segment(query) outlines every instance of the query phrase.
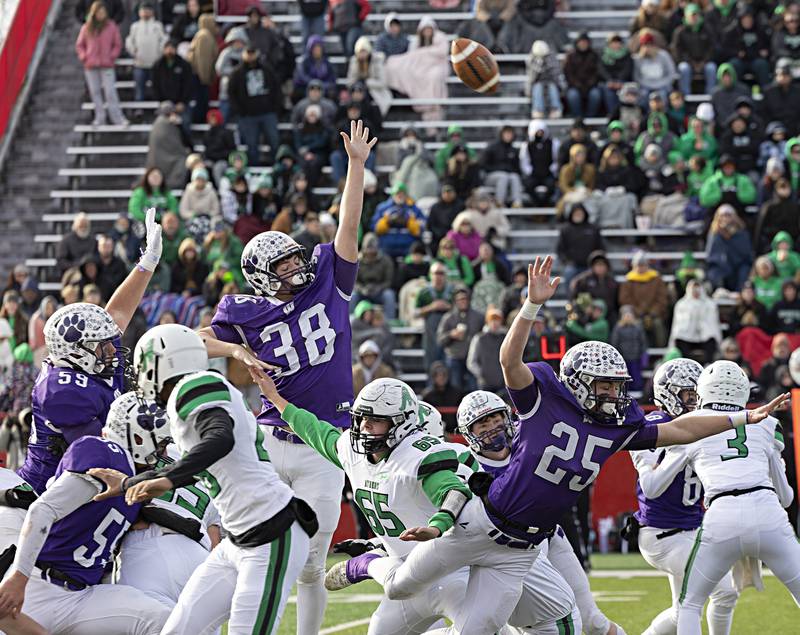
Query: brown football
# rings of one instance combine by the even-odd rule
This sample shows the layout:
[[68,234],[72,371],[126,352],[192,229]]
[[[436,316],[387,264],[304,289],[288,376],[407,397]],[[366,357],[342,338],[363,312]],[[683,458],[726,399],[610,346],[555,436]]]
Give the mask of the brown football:
[[456,74],[468,87],[482,94],[491,94],[496,92],[500,81],[499,68],[494,56],[486,47],[479,43],[466,38],[458,38],[451,43],[451,63]]

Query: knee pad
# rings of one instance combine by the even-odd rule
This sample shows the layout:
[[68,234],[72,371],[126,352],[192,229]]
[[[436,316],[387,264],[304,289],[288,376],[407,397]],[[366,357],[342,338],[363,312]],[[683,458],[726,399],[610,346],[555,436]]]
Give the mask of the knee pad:
[[738,600],[739,595],[734,589],[727,590],[712,594],[710,598],[712,605],[721,608],[729,609],[733,610]]
[[297,580],[297,584],[313,585],[323,585],[325,574],[324,560],[321,564],[315,561],[307,561],[300,574]]

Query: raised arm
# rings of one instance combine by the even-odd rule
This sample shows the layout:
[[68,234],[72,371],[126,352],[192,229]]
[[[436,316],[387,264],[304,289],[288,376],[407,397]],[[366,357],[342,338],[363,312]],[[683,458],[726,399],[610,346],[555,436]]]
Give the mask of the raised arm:
[[533,382],[533,375],[524,363],[523,356],[530,333],[533,321],[542,304],[552,296],[560,283],[560,277],[550,278],[553,260],[549,255],[542,260],[537,256],[535,262],[528,267],[528,297],[513,322],[500,348],[500,361],[506,385],[511,389],[518,390],[525,388]]
[[373,146],[377,143],[377,138],[369,139],[369,128],[364,128],[362,120],[351,122],[351,131],[349,137],[345,132],[340,132],[348,158],[348,169],[340,206],[339,219],[339,226],[334,241],[334,249],[341,258],[352,263],[358,262],[358,227],[361,219],[363,200],[365,163]]
[[155,222],[155,208],[149,208],[146,213],[146,238],[145,247],[138,263],[112,295],[105,308],[122,332],[125,331],[142,299],[146,289],[159,262],[162,249],[161,226]]
[[688,413],[669,422],[658,425],[657,446],[683,445],[747,424],[757,424],[765,419],[776,409],[789,399],[789,393],[783,393],[767,404],[752,410],[745,410],[729,414]]

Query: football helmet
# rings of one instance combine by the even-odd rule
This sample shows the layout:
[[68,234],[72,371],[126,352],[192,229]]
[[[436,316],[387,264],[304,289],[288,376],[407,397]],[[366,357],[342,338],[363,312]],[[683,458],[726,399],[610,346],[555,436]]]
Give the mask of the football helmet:
[[199,334],[185,326],[176,324],[166,324],[157,326],[149,330],[138,341],[134,350],[134,364],[138,391],[145,400],[153,401],[164,408],[165,404],[160,397],[163,387],[168,380],[208,369],[208,354],[204,343]]
[[[258,295],[275,296],[280,290],[284,283],[293,294],[312,284],[315,278],[315,264],[307,259],[304,248],[288,235],[278,231],[267,231],[257,235],[249,241],[242,252],[241,261],[242,273]],[[303,262],[301,266],[281,276],[275,273],[275,267],[282,260],[295,254],[299,255]]]
[[[561,361],[559,379],[572,394],[590,418],[601,424],[614,425],[622,425],[631,402],[627,392],[627,386],[631,379],[625,362],[620,353],[611,345],[597,341],[587,341],[576,345],[569,349]],[[620,384],[618,395],[614,397],[607,395],[597,395],[593,384],[597,381],[614,382]]]
[[135,392],[128,392],[115,399],[111,405],[102,432],[103,437],[115,442],[128,451],[136,464],[154,466],[158,460],[159,454],[170,441],[169,423],[166,412],[151,401],[142,400]]
[[[457,426],[459,431],[468,441],[471,449],[476,453],[480,453],[485,450],[497,452],[510,447],[514,434],[514,427],[509,406],[496,394],[481,389],[470,393],[462,399],[457,411]],[[472,426],[479,421],[496,413],[502,414],[502,421],[499,426],[477,435],[472,431]]]
[[[704,368],[696,361],[685,358],[676,358],[661,365],[656,372],[653,380],[654,402],[673,418],[697,408],[697,381]],[[684,402],[679,395],[684,390],[695,392],[694,401]]]
[[[106,354],[103,350],[98,358],[97,346],[121,336],[121,331],[109,313],[101,307],[87,303],[73,303],[58,309],[47,321],[44,328],[44,334],[49,358],[55,366],[72,368],[92,375],[108,378],[112,376],[121,363],[118,353]],[[130,350],[115,346],[117,351],[124,355]]]
[[800,385],[800,348],[794,350],[789,359],[788,365],[791,376],[793,380],[796,385]]
[[432,405],[424,401],[419,401],[419,407],[418,416],[421,428],[429,435],[439,439],[444,439],[444,430],[441,413]]
[[[396,447],[404,438],[420,428],[418,400],[413,390],[405,383],[399,380],[390,378],[382,378],[370,382],[358,393],[351,410],[351,425],[350,434],[353,451],[360,454],[371,454]],[[361,430],[361,424],[364,418],[384,420],[390,424],[388,431],[381,435],[367,433]]]
[[750,391],[750,381],[746,374],[738,364],[727,360],[720,360],[711,364],[703,370],[697,381],[697,392],[700,407],[714,410],[729,411],[739,411],[745,409],[749,399]]

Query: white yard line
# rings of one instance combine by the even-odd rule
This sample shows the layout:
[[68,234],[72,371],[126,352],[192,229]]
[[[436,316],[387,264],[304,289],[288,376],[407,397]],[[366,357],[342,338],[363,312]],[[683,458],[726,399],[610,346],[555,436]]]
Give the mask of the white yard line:
[[347,622],[319,630],[319,635],[328,635],[350,629],[359,626],[369,624],[370,618],[364,618]]

